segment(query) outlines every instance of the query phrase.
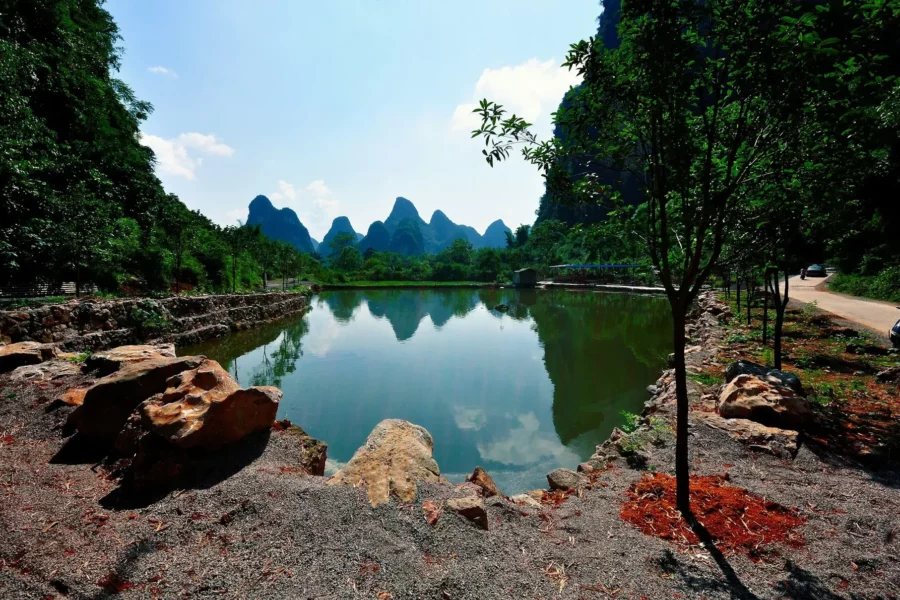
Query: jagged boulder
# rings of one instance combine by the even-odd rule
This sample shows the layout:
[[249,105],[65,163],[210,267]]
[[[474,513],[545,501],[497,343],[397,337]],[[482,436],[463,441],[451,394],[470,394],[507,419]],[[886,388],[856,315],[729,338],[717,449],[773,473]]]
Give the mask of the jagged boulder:
[[343,469],[339,471],[327,482],[331,485],[366,486],[370,503],[374,506],[387,502],[392,494],[404,501],[412,501],[416,494],[418,481],[438,482],[440,478],[439,466],[432,456],[434,442],[429,432],[422,427],[403,420],[388,419],[379,423]]
[[57,348],[50,344],[44,344],[36,342],[20,342],[15,344],[0,345],[0,373],[5,373],[11,371],[21,366],[38,364],[56,357],[58,353]]
[[724,372],[724,377],[727,384],[740,375],[750,375],[772,384],[788,387],[800,396],[805,396],[805,392],[801,381],[796,375],[778,370],[769,368],[749,361],[739,360],[728,365]]
[[159,345],[126,345],[93,354],[87,357],[84,367],[86,371],[97,371],[102,375],[110,374],[120,369],[123,365],[136,363],[163,358],[172,358],[176,356],[174,344],[163,344]]
[[183,371],[171,377],[166,383],[167,387],[165,391],[150,398],[140,406],[143,429],[183,449],[198,448],[213,450],[238,441],[253,433],[269,429],[274,422],[282,393],[278,388],[267,386],[241,389],[235,380],[215,361],[206,359],[195,368]]
[[482,467],[478,466],[466,479],[466,481],[475,484],[480,488],[482,496],[486,498],[494,496],[504,496],[491,477]]
[[327,458],[327,444],[310,436],[300,427],[285,419],[274,423],[273,429],[290,438],[296,445],[299,451],[298,462],[301,468],[313,475],[320,476],[324,475]]
[[722,417],[729,418],[748,419],[771,427],[798,430],[809,424],[813,417],[813,413],[806,399],[796,394],[792,389],[778,385],[751,375],[743,374],[736,377],[726,385],[720,396],[718,411]]
[[117,371],[100,379],[85,391],[81,405],[71,412],[67,421],[67,429],[76,429],[80,435],[95,442],[112,444],[130,416],[141,402],[166,390],[169,378],[184,371],[197,368],[203,361],[202,357],[164,357],[126,364]]

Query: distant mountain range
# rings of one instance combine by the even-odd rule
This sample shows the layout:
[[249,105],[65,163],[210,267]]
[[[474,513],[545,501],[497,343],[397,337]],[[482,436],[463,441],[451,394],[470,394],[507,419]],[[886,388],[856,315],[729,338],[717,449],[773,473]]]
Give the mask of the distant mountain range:
[[302,252],[313,253],[315,249],[307,229],[300,221],[295,212],[288,208],[276,209],[266,196],[258,195],[250,203],[247,225],[260,225],[263,233],[270,238],[284,241],[289,243]]
[[450,246],[453,240],[460,238],[468,240],[476,249],[491,247],[500,248],[506,246],[506,232],[511,231],[500,219],[491,223],[482,235],[470,226],[454,223],[440,209],[434,212],[429,223],[423,220],[412,202],[402,197],[397,198],[389,216],[383,221],[376,221],[370,225],[365,235],[355,231],[347,217],[341,216],[334,219],[331,228],[320,242],[313,240],[293,210],[286,208],[276,210],[267,197],[259,195],[250,204],[247,225],[261,225],[263,233],[272,238],[289,242],[299,250],[306,252],[319,251],[323,256],[330,252],[330,244],[338,235],[345,233],[356,235],[361,253],[371,248],[377,251],[390,250],[405,255],[414,255],[439,252]]

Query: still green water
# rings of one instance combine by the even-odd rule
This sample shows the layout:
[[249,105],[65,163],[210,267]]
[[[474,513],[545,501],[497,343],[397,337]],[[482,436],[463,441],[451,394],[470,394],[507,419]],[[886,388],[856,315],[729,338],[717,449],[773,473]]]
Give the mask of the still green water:
[[[278,414],[302,426],[311,435],[328,443],[329,468],[334,470],[349,459],[380,420],[397,417],[424,426],[435,439],[434,455],[444,476],[457,483],[478,464],[485,468],[508,495],[546,486],[546,473],[559,466],[572,468],[592,454],[594,450],[622,420],[621,411],[639,412],[647,397],[645,388],[657,378],[671,346],[671,322],[665,298],[588,292],[528,290],[408,289],[404,290],[347,290],[324,292],[313,298],[310,313],[181,350],[178,354],[204,354],[221,363],[243,385],[275,385],[285,391]],[[510,305],[507,313],[492,310],[499,302]]]

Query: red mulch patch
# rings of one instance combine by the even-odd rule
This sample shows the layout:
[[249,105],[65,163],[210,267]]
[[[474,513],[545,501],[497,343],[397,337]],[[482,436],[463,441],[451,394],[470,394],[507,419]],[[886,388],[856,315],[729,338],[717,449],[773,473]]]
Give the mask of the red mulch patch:
[[[795,530],[807,521],[806,517],[791,509],[752,494],[741,488],[726,485],[724,476],[691,476],[691,507],[694,514],[714,539],[719,550],[726,554],[743,553],[754,559],[765,553],[764,546],[774,543],[783,543],[797,548],[805,544],[803,537]],[[674,477],[662,474],[645,475],[627,491],[628,499],[619,513],[622,519],[638,527],[643,533],[684,545],[696,545],[700,541],[676,508],[676,482]]]

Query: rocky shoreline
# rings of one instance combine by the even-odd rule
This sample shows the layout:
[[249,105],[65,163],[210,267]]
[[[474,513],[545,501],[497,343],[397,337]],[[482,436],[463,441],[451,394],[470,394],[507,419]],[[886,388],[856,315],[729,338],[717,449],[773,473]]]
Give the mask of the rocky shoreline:
[[148,298],[103,300],[85,299],[27,309],[0,311],[0,343],[34,342],[51,346],[61,351],[76,352],[104,350],[117,346],[146,343],[173,343],[177,346],[190,345],[304,311],[309,308],[310,292],[266,292],[268,293],[181,296],[153,299]]
[[[0,550],[0,591],[4,596],[29,598],[186,597],[470,598],[549,597],[593,598],[746,597],[841,598],[843,582],[860,598],[891,597],[900,580],[895,531],[900,533],[900,503],[884,484],[855,468],[826,461],[803,443],[804,399],[799,380],[747,363],[729,365],[726,384],[714,389],[690,378],[692,471],[720,477],[804,515],[805,548],[767,547],[762,558],[721,557],[702,545],[680,546],[643,533],[618,516],[620,503],[647,473],[672,473],[674,396],[672,372],[666,370],[652,387],[640,421],[627,432],[618,430],[575,470],[560,468],[548,474],[548,488],[507,498],[484,470],[476,467],[466,483],[453,485],[440,477],[430,434],[418,425],[396,420],[382,421],[344,468],[329,479],[322,476],[328,447],[292,423],[274,420],[281,392],[274,388],[240,388],[218,364],[203,357],[175,357],[171,345],[125,347],[95,354],[81,365],[64,356],[46,360],[39,347],[28,350],[37,361],[0,376],[0,524],[10,535]],[[701,298],[690,329],[689,371],[695,374],[716,363],[729,310],[711,295]],[[867,503],[864,515],[854,508],[855,501]]]

